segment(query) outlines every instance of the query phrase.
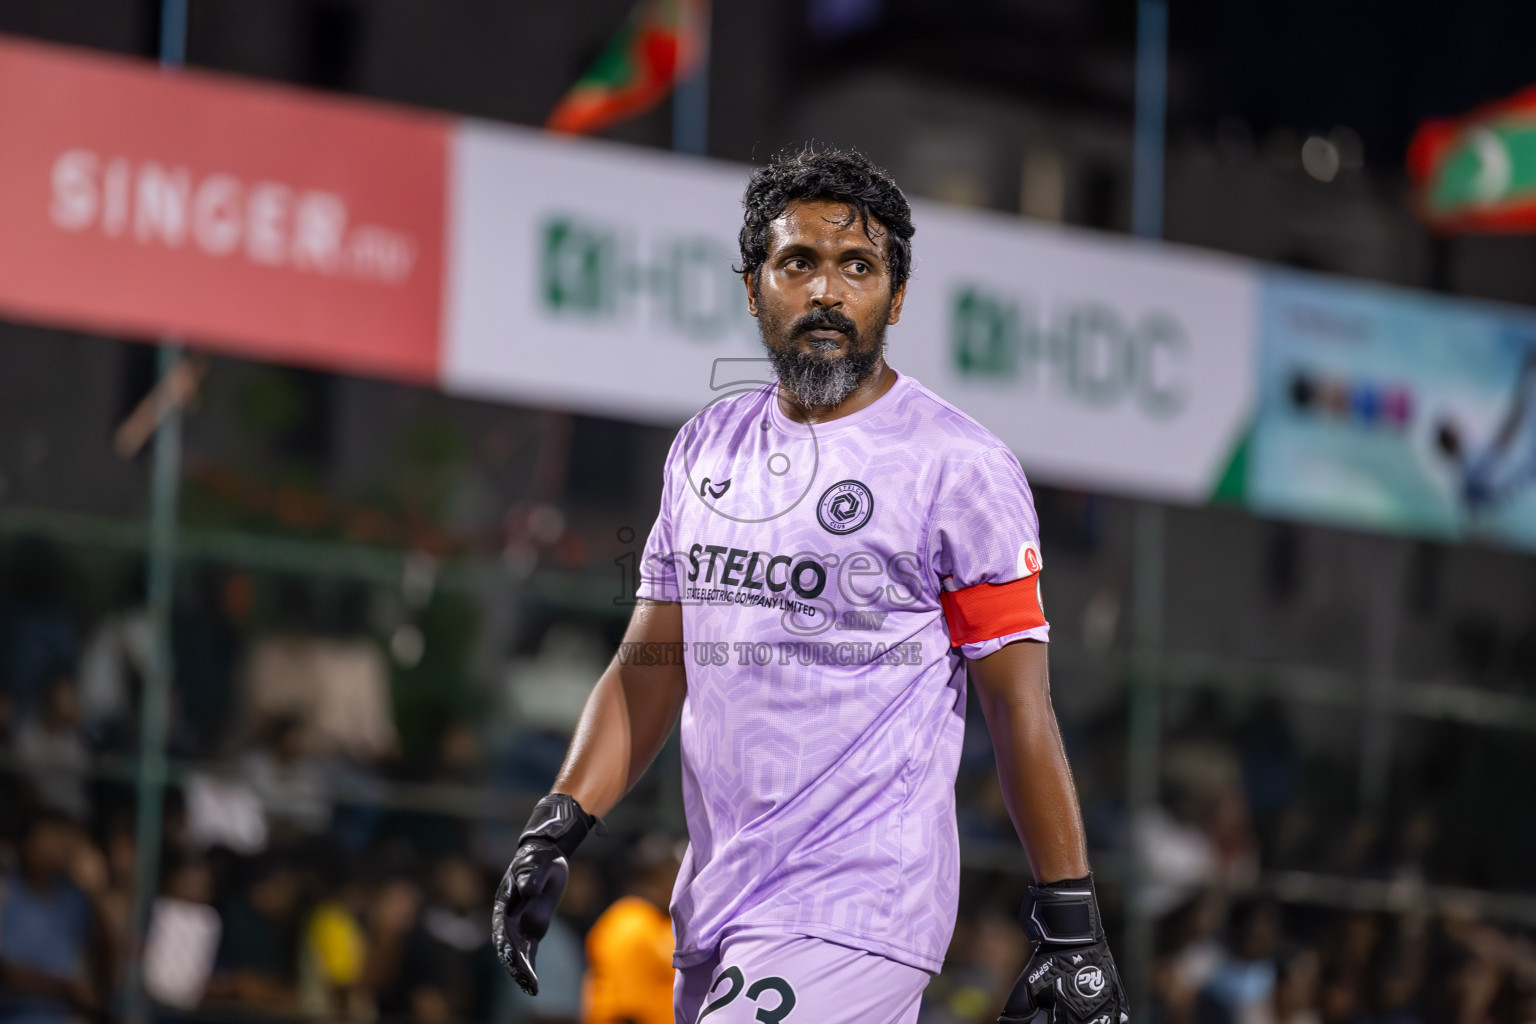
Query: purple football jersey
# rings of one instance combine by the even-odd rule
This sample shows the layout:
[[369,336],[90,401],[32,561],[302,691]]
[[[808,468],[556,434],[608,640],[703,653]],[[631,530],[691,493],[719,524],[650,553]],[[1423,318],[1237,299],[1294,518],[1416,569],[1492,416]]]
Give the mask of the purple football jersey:
[[[1016,459],[993,434],[904,374],[885,395],[852,415],[817,425],[799,424],[782,414],[772,385],[752,388],[716,402],[683,427],[668,454],[660,513],[644,552],[638,597],[683,603],[687,693],[680,720],[685,805],[690,843],[672,900],[678,967],[707,960],[727,931],[749,928],[820,937],[936,972],[952,935],[958,899],[959,859],[953,794],[966,714],[963,657],[983,657],[1016,638],[1047,639],[1036,597],[1040,556],[1033,498]],[[975,619],[959,630],[944,617],[943,592],[978,595]],[[1025,600],[1022,582],[1028,581],[1028,616],[1003,607]]]

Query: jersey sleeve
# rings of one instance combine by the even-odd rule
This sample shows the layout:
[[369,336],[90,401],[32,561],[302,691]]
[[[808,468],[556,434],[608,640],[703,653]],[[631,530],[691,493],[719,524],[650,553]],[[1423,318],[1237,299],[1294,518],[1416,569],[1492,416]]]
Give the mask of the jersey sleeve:
[[949,474],[937,502],[928,533],[928,564],[938,584],[941,603],[953,646],[959,647],[966,658],[981,658],[1018,639],[1048,641],[1049,631],[1039,592],[1041,561],[1038,522],[1031,491],[1016,458],[1005,448],[997,445]]
[[640,558],[636,596],[640,600],[681,602],[681,595],[677,563],[681,556],[674,543],[673,511],[676,501],[674,470],[682,441],[681,432],[669,451],[663,472],[663,481],[658,516],[653,525]]

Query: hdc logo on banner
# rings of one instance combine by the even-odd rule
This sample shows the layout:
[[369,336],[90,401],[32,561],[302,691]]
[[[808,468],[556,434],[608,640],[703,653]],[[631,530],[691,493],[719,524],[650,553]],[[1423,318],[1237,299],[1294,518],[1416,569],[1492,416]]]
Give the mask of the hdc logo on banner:
[[1089,301],[1067,304],[1046,317],[1032,304],[976,286],[964,286],[953,295],[950,340],[954,369],[960,376],[1014,382],[1027,389],[1053,386],[1085,406],[1106,407],[1132,402],[1154,420],[1178,416],[1188,401],[1190,342],[1177,318],[1155,309],[1136,321],[1129,321],[1111,304]]
[[637,239],[615,226],[564,214],[548,218],[541,231],[540,297],[547,312],[556,317],[577,316],[621,326],[636,317],[648,318],[655,327],[700,342],[720,341],[732,331],[755,335],[755,324],[745,310],[742,281],[732,268],[734,254],[708,234]]

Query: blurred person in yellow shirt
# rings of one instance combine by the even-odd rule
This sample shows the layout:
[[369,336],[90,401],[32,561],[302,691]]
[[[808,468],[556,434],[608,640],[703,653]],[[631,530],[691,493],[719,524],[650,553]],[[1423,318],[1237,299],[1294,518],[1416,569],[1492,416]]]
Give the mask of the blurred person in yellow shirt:
[[326,899],[315,908],[306,925],[300,965],[300,1000],[305,1010],[317,1017],[333,1017],[343,1019],[362,1019],[374,1015],[361,987],[367,951],[367,936],[354,910],[345,899]]
[[674,940],[668,904],[680,864],[680,843],[668,835],[653,834],[643,838],[636,852],[636,869],[626,894],[611,905],[594,923],[586,939],[588,966],[583,988],[583,1024],[673,1024]]

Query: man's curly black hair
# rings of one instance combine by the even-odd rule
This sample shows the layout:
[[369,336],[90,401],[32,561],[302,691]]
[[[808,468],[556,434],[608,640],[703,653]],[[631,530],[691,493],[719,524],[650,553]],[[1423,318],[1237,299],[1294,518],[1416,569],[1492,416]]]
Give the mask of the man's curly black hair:
[[742,271],[756,276],[768,255],[769,226],[794,201],[824,200],[846,204],[858,214],[871,241],[879,246],[883,236],[893,292],[904,284],[911,272],[911,238],[914,233],[910,205],[891,177],[858,151],[808,146],[797,152],[782,152],[751,176],[743,200],[746,215],[739,237]]

